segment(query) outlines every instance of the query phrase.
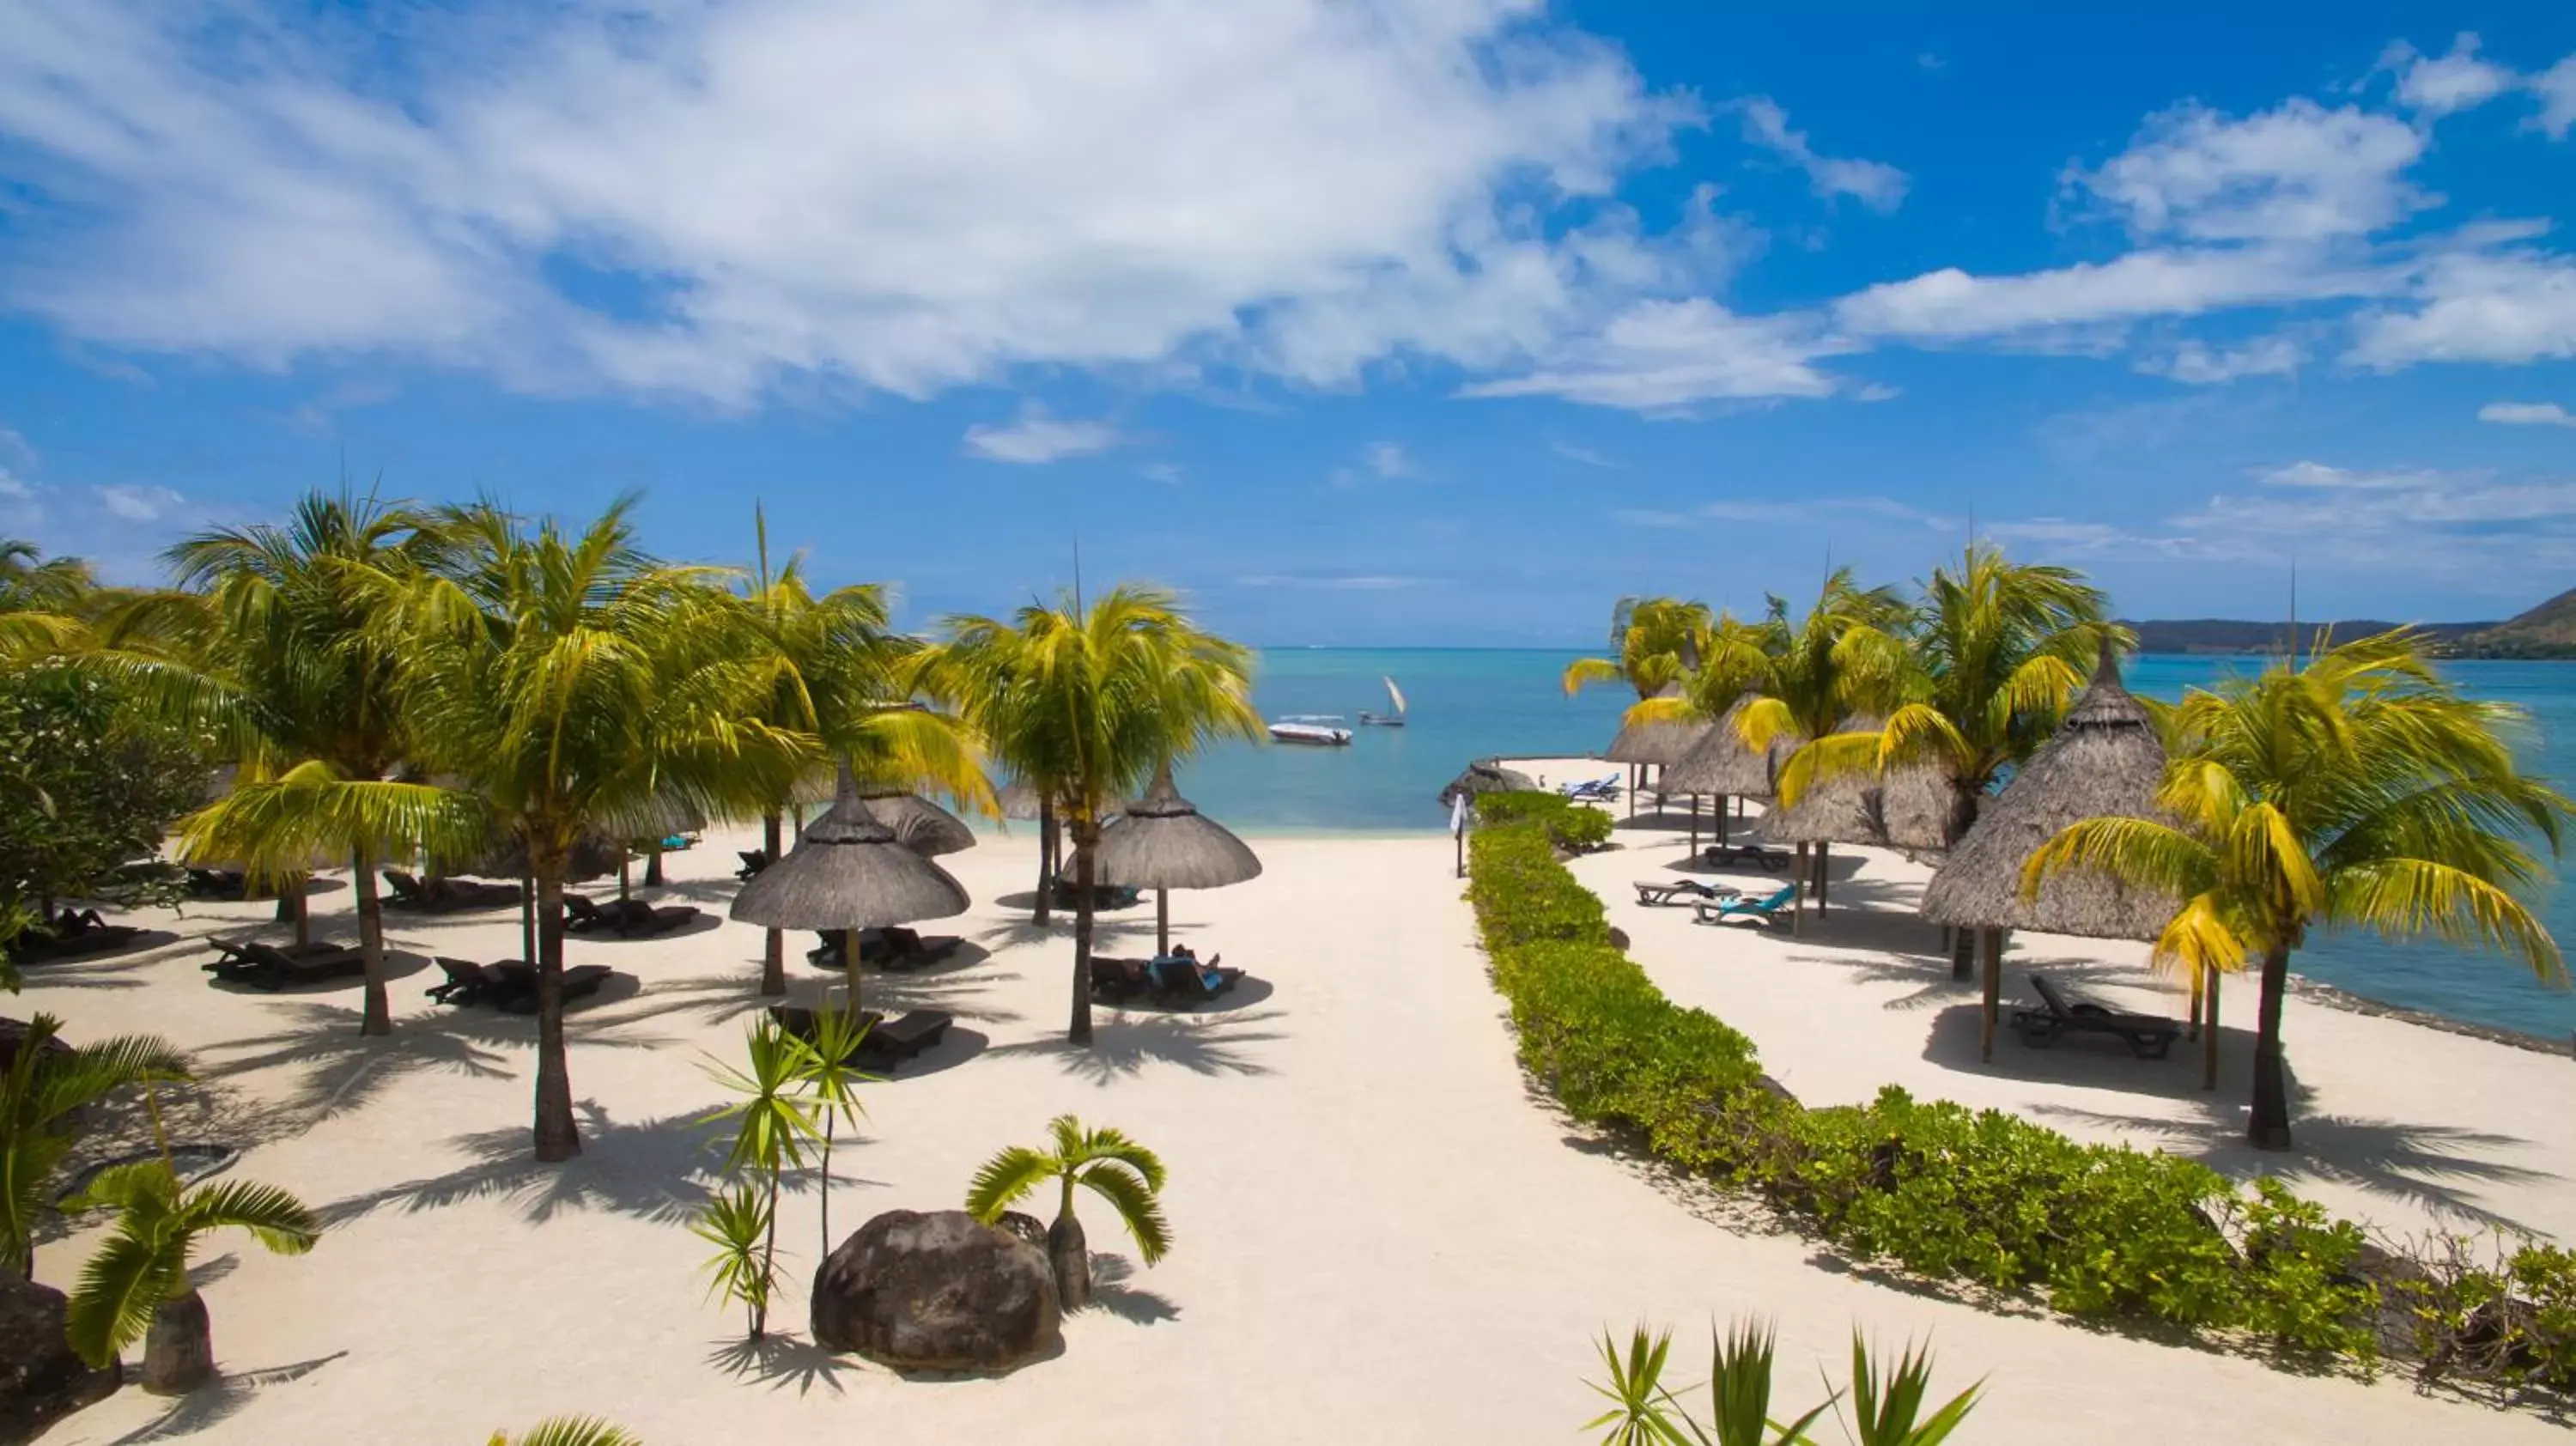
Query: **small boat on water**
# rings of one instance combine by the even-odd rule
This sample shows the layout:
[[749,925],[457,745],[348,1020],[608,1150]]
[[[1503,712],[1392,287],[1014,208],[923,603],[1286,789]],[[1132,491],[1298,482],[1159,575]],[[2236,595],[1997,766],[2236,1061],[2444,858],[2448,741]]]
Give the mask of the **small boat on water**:
[[1348,746],[1352,741],[1352,731],[1339,725],[1342,721],[1338,715],[1296,715],[1268,724],[1268,732],[1275,742],[1313,746]]
[[1362,725],[1385,727],[1405,727],[1406,701],[1392,676],[1381,676],[1394,710],[1390,715],[1363,711],[1358,714],[1358,720]]

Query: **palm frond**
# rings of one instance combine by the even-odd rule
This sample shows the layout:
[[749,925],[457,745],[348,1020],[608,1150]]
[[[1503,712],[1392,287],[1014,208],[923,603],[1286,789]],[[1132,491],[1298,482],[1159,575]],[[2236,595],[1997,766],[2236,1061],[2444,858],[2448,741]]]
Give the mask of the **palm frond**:
[[1002,1213],[1034,1191],[1043,1182],[1063,1171],[1058,1159],[1026,1147],[1011,1147],[1000,1152],[978,1170],[967,1193],[964,1209],[988,1225],[998,1221]]
[[1135,1242],[1145,1263],[1150,1266],[1168,1254],[1172,1243],[1168,1222],[1160,1207],[1156,1189],[1122,1163],[1102,1163],[1083,1170],[1078,1182],[1111,1203],[1120,1221]]
[[311,1251],[323,1230],[319,1217],[289,1193],[275,1186],[245,1181],[220,1181],[192,1189],[182,1198],[179,1215],[191,1233],[226,1227],[244,1229],[269,1250],[280,1255],[298,1255]]
[[66,1307],[66,1336],[74,1351],[92,1366],[105,1367],[125,1347],[145,1336],[157,1307],[184,1286],[184,1259],[162,1242],[120,1229],[107,1238],[86,1264]]

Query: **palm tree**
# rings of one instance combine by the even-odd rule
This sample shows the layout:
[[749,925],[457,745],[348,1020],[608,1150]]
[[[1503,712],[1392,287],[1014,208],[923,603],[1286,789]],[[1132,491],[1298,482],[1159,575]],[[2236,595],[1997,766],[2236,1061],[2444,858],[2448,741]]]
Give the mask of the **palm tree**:
[[382,624],[378,605],[387,590],[419,576],[445,554],[446,538],[432,520],[407,505],[315,490],[299,500],[288,523],[198,533],[169,551],[178,591],[138,597],[117,612],[96,663],[128,681],[163,716],[212,731],[242,765],[232,790],[189,818],[180,830],[182,858],[248,861],[253,876],[300,882],[317,852],[350,859],[365,973],[362,1035],[390,1034],[382,915],[374,868],[397,850],[419,847],[467,852],[475,839],[476,819],[429,788],[390,779],[413,754],[395,694],[396,661],[408,641]]
[[38,546],[20,539],[0,538],[0,660],[14,661],[61,651],[71,646],[81,633],[81,610],[94,589],[88,565],[75,556],[44,559]]
[[1561,682],[1569,697],[1590,683],[1625,682],[1640,699],[1647,699],[1685,674],[1684,658],[1694,648],[1705,655],[1710,643],[1714,620],[1706,604],[1669,597],[1624,597],[1615,605],[1609,636],[1610,657],[1581,658],[1567,667]]
[[641,1437],[602,1419],[583,1417],[557,1417],[548,1419],[515,1438],[496,1430],[487,1446],[643,1446]]
[[0,1270],[26,1277],[33,1273],[33,1228],[46,1204],[54,1175],[74,1147],[84,1111],[121,1088],[140,1083],[182,1081],[189,1077],[173,1046],[151,1035],[117,1037],[67,1051],[52,1047],[61,1021],[39,1012],[20,1037],[9,1070],[0,1073]]
[[921,678],[932,693],[956,701],[994,755],[1056,805],[1072,844],[1077,898],[1069,1038],[1078,1045],[1091,1042],[1089,971],[1094,919],[1094,856],[1104,819],[1113,805],[1141,790],[1157,767],[1188,756],[1214,737],[1262,738],[1262,724],[1249,701],[1250,650],[1194,626],[1172,593],[1149,584],[1122,584],[1085,608],[1077,595],[1022,608],[1010,622],[969,615],[946,620],[947,639],[924,665]]
[[2262,985],[2248,1140],[2259,1149],[2291,1146],[2281,1027],[2291,957],[2317,925],[2486,946],[2518,957],[2546,982],[2566,977],[2558,944],[2513,894],[2541,876],[2530,836],[2557,850],[2572,804],[2540,780],[2519,774],[2505,733],[2522,717],[2512,706],[2466,699],[2433,670],[2417,633],[2401,630],[2324,648],[2302,667],[2278,659],[2257,677],[2189,693],[2172,716],[2171,760],[2158,803],[2177,823],[2125,818],[2088,819],[2064,830],[2028,860],[2022,887],[2030,894],[2059,869],[2095,868],[2187,901],[2154,947],[2157,963],[2200,971],[2233,971],[2260,957]]
[[170,1162],[164,1157],[102,1170],[74,1208],[113,1207],[119,1212],[114,1230],[87,1264],[66,1311],[66,1332],[72,1348],[93,1366],[105,1366],[137,1338],[147,1338],[142,1380],[146,1391],[173,1395],[193,1389],[211,1377],[214,1365],[209,1315],[187,1274],[190,1257],[200,1237],[219,1228],[240,1228],[276,1254],[297,1255],[309,1251],[319,1238],[321,1223],[305,1206],[277,1187],[236,1180],[183,1188]]
[[684,801],[710,816],[741,815],[780,794],[815,758],[810,740],[760,719],[762,667],[737,605],[715,586],[719,573],[655,563],[634,546],[629,496],[576,535],[549,519],[531,528],[490,503],[452,510],[441,521],[461,551],[441,572],[415,580],[381,613],[408,640],[396,686],[422,762],[432,773],[460,779],[499,833],[523,851],[535,888],[539,1035],[534,1134],[537,1159],[554,1162],[580,1153],[565,1054],[562,993],[564,877],[574,849],[587,833],[617,835],[658,797]]
[[[806,582],[800,554],[772,572],[764,514],[756,513],[757,570],[746,582],[742,599],[760,677],[759,717],[779,730],[812,735],[828,755],[849,759],[864,781],[944,790],[970,808],[989,806],[989,793],[975,752],[955,718],[911,705],[911,671],[921,645],[891,630],[886,588],[875,584],[853,585],[816,597]],[[760,802],[765,850],[773,860],[783,852],[783,815],[792,802],[793,785]],[[786,994],[783,932],[766,931],[762,994]]]
[[[803,1096],[807,1064],[805,1047],[772,1019],[761,1018],[748,1030],[745,1069],[707,1060],[708,1072],[738,1099],[706,1116],[703,1123],[730,1125],[734,1132],[723,1167],[727,1173],[751,1172],[747,1185],[757,1194],[747,1200],[737,1191],[719,1197],[696,1232],[726,1248],[717,1270],[718,1288],[747,1304],[752,1339],[764,1336],[768,1301],[774,1290],[776,1207],[785,1170],[803,1167],[805,1145],[822,1141],[815,1104]],[[739,1223],[756,1220],[762,1229],[756,1261],[741,1248]]]
[[1109,1202],[1149,1267],[1168,1253],[1172,1240],[1157,1198],[1167,1179],[1159,1157],[1113,1128],[1087,1129],[1070,1113],[1049,1122],[1052,1151],[1012,1146],[988,1161],[973,1178],[966,1201],[967,1211],[986,1224],[996,1224],[1008,1208],[1050,1180],[1060,1183],[1059,1212],[1047,1232],[1047,1247],[1063,1306],[1070,1309],[1087,1303],[1092,1295],[1087,1240],[1074,1211],[1076,1186],[1089,1189]]

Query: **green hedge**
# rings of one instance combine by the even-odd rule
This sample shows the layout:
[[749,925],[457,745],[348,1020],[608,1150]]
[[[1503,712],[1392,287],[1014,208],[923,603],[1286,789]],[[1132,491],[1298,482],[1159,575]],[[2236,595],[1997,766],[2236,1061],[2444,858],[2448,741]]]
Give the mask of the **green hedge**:
[[1493,826],[1532,821],[1542,824],[1556,846],[1575,853],[1598,848],[1608,842],[1615,822],[1606,810],[1570,800],[1553,792],[1515,791],[1478,795],[1476,802],[1478,823]]
[[1612,941],[1600,901],[1557,861],[1546,808],[1498,802],[1530,795],[1487,795],[1479,805],[1528,810],[1473,836],[1469,891],[1500,990],[1510,1003],[1521,1060],[1577,1118],[1628,1133],[1669,1165],[1749,1189],[1849,1257],[1937,1282],[1965,1282],[2106,1322],[2175,1327],[2309,1361],[2337,1357],[2368,1372],[2384,1343],[2420,1361],[2419,1376],[2565,1391],[2576,1388],[2576,1255],[2528,1245],[2484,1262],[2464,1237],[2440,1237],[2433,1255],[2400,1261],[2367,1245],[2363,1232],[2266,1178],[2246,1193],[2201,1164],[2158,1152],[2085,1144],[2007,1113],[1918,1100],[1891,1086],[1866,1106],[1803,1109],[1764,1079],[1751,1040],[1701,1010],[1676,1007]]

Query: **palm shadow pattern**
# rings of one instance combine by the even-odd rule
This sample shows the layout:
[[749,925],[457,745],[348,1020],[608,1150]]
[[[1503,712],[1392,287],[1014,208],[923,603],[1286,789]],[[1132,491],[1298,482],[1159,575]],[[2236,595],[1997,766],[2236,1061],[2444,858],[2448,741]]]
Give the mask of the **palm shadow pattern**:
[[1140,1076],[1149,1064],[1170,1064],[1203,1076],[1268,1074],[1273,1071],[1250,1052],[1254,1047],[1285,1038],[1281,1031],[1263,1027],[1283,1016],[1278,1010],[1214,1015],[1136,1014],[1106,1009],[1107,1019],[1095,1024],[1093,1044],[1081,1047],[1054,1036],[995,1047],[988,1052],[996,1056],[1021,1055],[1054,1058],[1064,1074],[1103,1086]]
[[1094,1253],[1090,1261],[1094,1289],[1092,1303],[1084,1309],[1102,1311],[1141,1326],[1179,1319],[1180,1307],[1161,1293],[1134,1284],[1135,1267],[1122,1255]]
[[711,1349],[706,1358],[708,1364],[736,1378],[766,1383],[773,1391],[791,1388],[802,1398],[822,1388],[837,1396],[845,1393],[842,1377],[860,1372],[830,1349],[789,1333],[723,1341]]
[[[609,1212],[661,1225],[686,1225],[709,1199],[722,1162],[722,1146],[703,1114],[672,1115],[631,1123],[618,1120],[594,1099],[575,1102],[584,1152],[570,1161],[543,1164],[535,1159],[527,1126],[514,1126],[453,1136],[445,1142],[468,1162],[448,1173],[393,1184],[333,1202],[319,1211],[327,1226],[339,1226],[385,1208],[420,1213],[476,1200],[507,1203],[527,1224],[544,1225],[567,1213]],[[811,1172],[786,1176],[782,1188],[798,1192],[811,1184]]]
[[111,1446],[141,1446],[145,1443],[174,1439],[207,1431],[237,1415],[264,1389],[296,1381],[347,1355],[345,1350],[291,1364],[246,1371],[223,1371],[215,1381],[175,1400],[160,1417],[115,1439]]

